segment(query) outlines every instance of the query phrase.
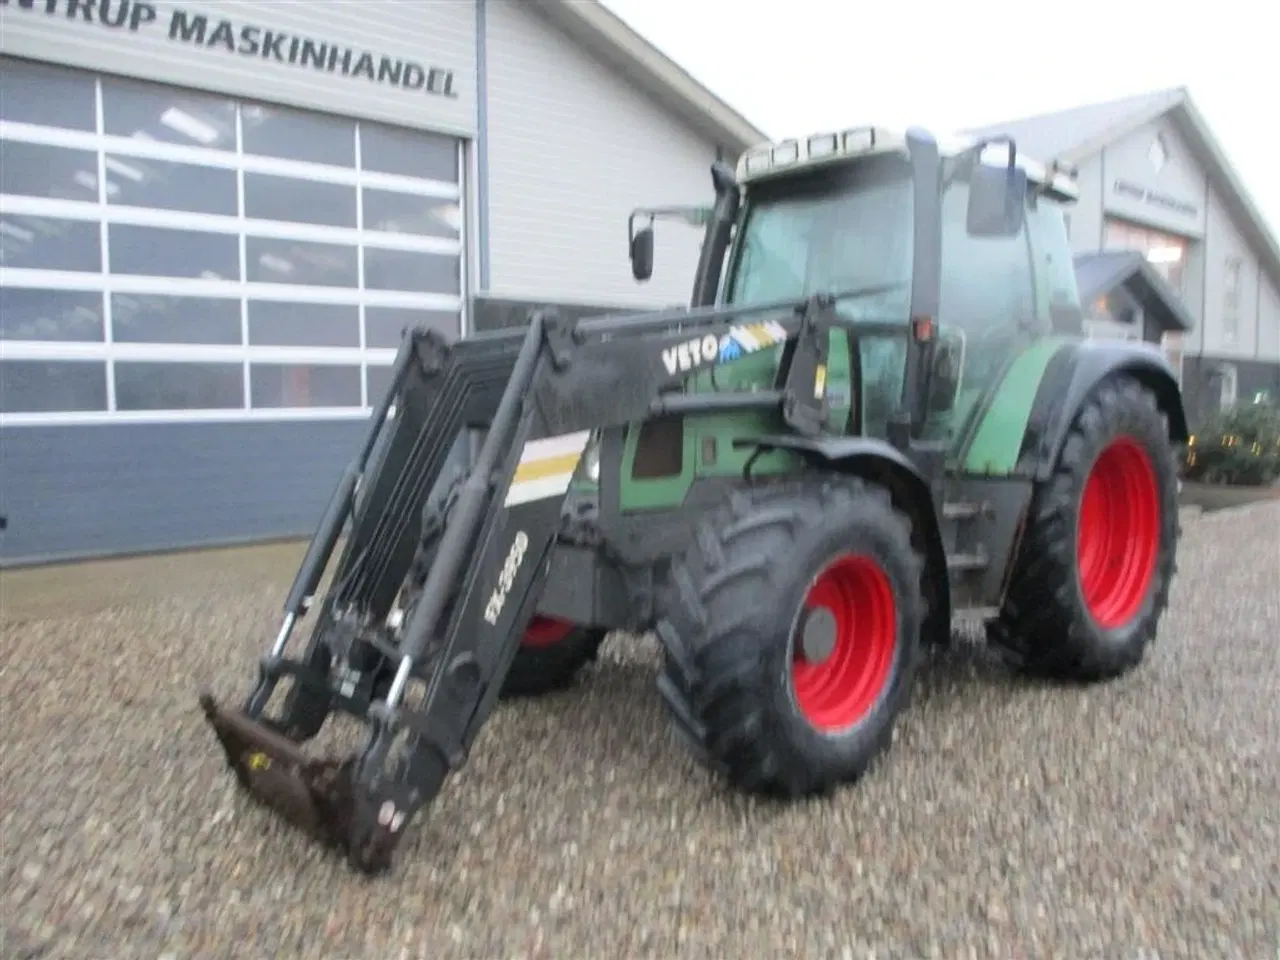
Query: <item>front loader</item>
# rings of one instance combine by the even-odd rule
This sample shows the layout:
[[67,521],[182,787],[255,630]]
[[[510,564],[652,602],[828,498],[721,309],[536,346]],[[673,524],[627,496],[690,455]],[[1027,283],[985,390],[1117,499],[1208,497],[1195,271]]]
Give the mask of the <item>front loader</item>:
[[[286,601],[284,623],[240,709],[201,700],[236,775],[249,792],[374,874],[387,868],[410,819],[436,797],[502,696],[539,693],[568,683],[611,630],[655,631],[665,651],[657,688],[675,726],[699,757],[741,789],[795,797],[856,780],[888,745],[924,645],[948,643],[953,617],[980,617],[994,646],[1018,669],[1099,682],[1140,663],[1167,602],[1178,537],[1173,447],[1187,437],[1178,383],[1162,354],[1146,345],[1086,341],[1060,207],[1075,197],[1069,175],[1020,158],[1012,140],[943,143],[925,132],[863,128],[760,146],[732,168],[713,166],[714,205],[682,219],[706,228],[690,308],[569,321],[538,311],[526,327],[447,342],[427,328],[408,330],[367,438],[338,484]],[[361,752],[345,759],[313,759],[304,748],[335,710],[360,718],[368,731]],[[661,208],[628,229],[636,279],[653,273],[653,217],[686,208]],[[484,435],[467,472],[452,484],[441,478],[451,450],[468,430]],[[317,621],[305,641],[293,642],[294,628],[309,611]]]

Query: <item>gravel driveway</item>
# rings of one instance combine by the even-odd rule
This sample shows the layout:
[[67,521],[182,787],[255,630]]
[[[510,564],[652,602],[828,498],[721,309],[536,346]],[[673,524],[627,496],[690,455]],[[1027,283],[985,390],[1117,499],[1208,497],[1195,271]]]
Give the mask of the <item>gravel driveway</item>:
[[199,688],[242,691],[272,631],[297,548],[281,547],[15,573],[4,576],[0,672],[4,756],[2,890],[3,957],[152,958],[515,958],[961,957],[1276,958],[1280,940],[1280,504],[1186,520],[1179,579],[1161,641],[1141,671],[1102,689],[1055,689],[1010,678],[976,646],[965,644],[929,663],[891,755],[863,785],[828,799],[785,808],[732,795],[694,765],[669,734],[653,690],[654,647],[611,639],[602,662],[573,692],[500,708],[465,769],[403,842],[394,875],[366,882],[239,795],[195,703]]

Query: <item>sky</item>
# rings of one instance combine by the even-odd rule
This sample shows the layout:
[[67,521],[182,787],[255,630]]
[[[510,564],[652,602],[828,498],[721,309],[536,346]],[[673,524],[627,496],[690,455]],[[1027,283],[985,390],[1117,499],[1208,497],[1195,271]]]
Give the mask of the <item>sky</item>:
[[1002,0],[949,5],[937,0],[876,0],[870,3],[833,0],[601,0],[609,8],[770,137],[774,139],[871,122],[896,126],[918,125],[945,132],[1176,86],[1186,86],[1275,235],[1280,233],[1280,178],[1275,174],[1280,146],[1280,47],[1276,45],[1277,18],[1267,5],[1237,0],[1214,0],[1210,3],[1149,3],[1136,0],[1076,0],[1070,3],[1014,3]]

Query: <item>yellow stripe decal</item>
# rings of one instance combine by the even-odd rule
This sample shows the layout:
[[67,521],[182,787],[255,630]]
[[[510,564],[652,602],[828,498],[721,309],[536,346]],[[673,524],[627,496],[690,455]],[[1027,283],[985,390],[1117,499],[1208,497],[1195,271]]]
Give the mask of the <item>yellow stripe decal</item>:
[[533,480],[541,479],[567,472],[572,473],[576,468],[582,453],[570,453],[530,462],[522,460],[515,473],[512,485]]

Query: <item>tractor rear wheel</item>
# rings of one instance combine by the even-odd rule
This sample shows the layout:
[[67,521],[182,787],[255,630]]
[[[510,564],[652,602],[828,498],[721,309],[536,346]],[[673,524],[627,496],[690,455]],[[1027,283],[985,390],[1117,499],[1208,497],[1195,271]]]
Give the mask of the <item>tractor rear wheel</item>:
[[1158,621],[1167,606],[1179,534],[1176,466],[1167,423],[1152,392],[1130,377],[1106,380],[1077,414],[1052,476],[1036,494],[1001,616],[988,629],[989,638],[1013,664],[1030,673],[1060,679],[1094,682],[1115,678],[1140,664],[1157,631]]
[[673,566],[671,589],[657,631],[666,651],[666,665],[658,684],[670,713],[695,750],[736,785],[748,791],[793,796],[821,792],[858,778],[889,744],[895,719],[908,700],[918,656],[923,607],[920,586],[922,560],[912,548],[909,520],[892,507],[887,490],[842,476],[735,493],[726,507],[699,524],[689,551]]
[[502,687],[502,698],[535,696],[568,687],[581,668],[596,658],[601,644],[607,634],[605,630],[577,625],[571,622],[540,614],[535,614],[516,653]]

